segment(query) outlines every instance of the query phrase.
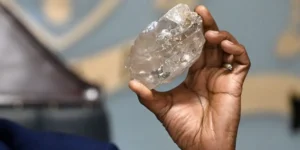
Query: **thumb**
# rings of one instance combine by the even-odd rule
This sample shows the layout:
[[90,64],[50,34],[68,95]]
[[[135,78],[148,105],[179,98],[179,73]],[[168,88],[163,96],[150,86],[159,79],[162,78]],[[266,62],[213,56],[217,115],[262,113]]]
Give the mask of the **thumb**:
[[129,82],[129,88],[138,95],[139,98],[143,99],[143,101],[152,101],[154,98],[152,91],[150,90],[145,86],[139,82],[135,80],[133,80]]
[[150,90],[145,86],[139,82],[135,80],[133,80],[129,82],[129,88],[135,93],[136,93],[141,103],[142,104],[156,115],[162,115],[162,113],[166,113],[166,112],[171,106],[171,96],[167,96],[169,95],[168,92],[159,92],[154,90]]

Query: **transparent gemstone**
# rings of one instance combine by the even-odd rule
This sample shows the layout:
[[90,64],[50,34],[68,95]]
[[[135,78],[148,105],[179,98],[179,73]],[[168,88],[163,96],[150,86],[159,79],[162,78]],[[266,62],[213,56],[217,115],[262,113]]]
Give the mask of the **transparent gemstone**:
[[170,10],[157,21],[152,22],[145,30],[141,32],[135,41],[133,46],[131,47],[131,51],[125,66],[128,70],[132,79],[138,80],[140,82],[150,89],[153,89],[162,84],[171,82],[178,76],[184,72],[200,57],[205,40],[202,27],[202,18],[196,13],[190,10],[189,6],[185,4],[179,4]]

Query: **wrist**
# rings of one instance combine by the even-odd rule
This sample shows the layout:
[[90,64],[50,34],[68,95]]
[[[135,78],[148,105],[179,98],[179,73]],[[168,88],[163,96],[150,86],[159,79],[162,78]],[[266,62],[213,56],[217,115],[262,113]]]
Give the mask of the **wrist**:
[[180,149],[183,150],[235,150],[236,148],[236,139],[232,136],[227,136],[223,138],[218,138],[221,140],[217,140],[213,142],[212,142],[209,144],[200,142],[196,144],[194,144],[194,146],[187,147],[183,148]]
[[180,150],[235,150],[235,146],[225,145],[219,145],[219,146],[205,147],[207,148],[196,147],[184,148]]
[[225,148],[223,148],[227,146],[219,146],[221,147],[209,148],[195,148],[181,149],[184,150],[235,150],[235,147]]

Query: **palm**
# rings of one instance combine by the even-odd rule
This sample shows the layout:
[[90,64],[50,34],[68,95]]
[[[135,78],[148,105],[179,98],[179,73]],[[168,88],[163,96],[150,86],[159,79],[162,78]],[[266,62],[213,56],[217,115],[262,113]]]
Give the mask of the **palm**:
[[[232,76],[227,70],[211,67],[213,68],[204,68],[200,70],[197,70],[196,75],[192,81],[187,80],[180,85],[176,89],[172,90],[172,99],[170,100],[172,103],[168,110],[165,114],[163,113],[158,117],[162,122],[175,142],[181,147],[190,148],[197,148],[202,149],[217,142],[215,138],[221,136],[225,132],[217,132],[219,128],[224,128],[224,121],[234,124],[228,125],[227,135],[235,136],[236,131],[239,120],[240,108],[240,104],[238,100],[234,100],[241,94],[241,87],[242,85],[237,82],[233,84],[230,79],[239,78]],[[234,105],[229,101],[235,101]],[[222,124],[218,123],[219,120]]]
[[[192,150],[199,149],[203,150],[210,149],[234,149],[236,136],[240,117],[240,102],[242,90],[242,86],[250,66],[250,62],[244,47],[238,43],[232,35],[227,32],[219,31],[217,26],[211,15],[205,7],[202,6],[195,9],[203,19],[203,23],[205,35],[207,41],[204,47],[200,58],[190,69],[185,81],[177,87],[167,92],[158,92],[154,90],[151,91],[141,84],[135,81],[130,82],[129,86],[139,97],[140,102],[154,113],[163,124],[174,141],[179,147],[185,150],[191,149]],[[221,66],[225,63],[230,63],[233,67],[232,71]]]

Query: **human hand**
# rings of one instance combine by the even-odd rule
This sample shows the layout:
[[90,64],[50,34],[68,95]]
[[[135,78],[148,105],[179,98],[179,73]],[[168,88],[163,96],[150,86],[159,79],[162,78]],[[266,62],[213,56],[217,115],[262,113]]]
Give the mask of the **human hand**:
[[[208,10],[203,6],[198,6],[195,11],[202,17],[206,41],[200,58],[189,70],[187,77],[178,87],[166,92],[159,92],[154,90],[150,90],[140,83],[136,81],[130,81],[129,86],[138,96],[141,103],[154,113],[164,126],[176,144],[183,150],[214,150],[218,149],[227,150],[231,150],[235,149],[238,128],[240,119],[241,107],[241,97],[243,84],[250,67],[250,60],[244,47],[229,33],[225,31],[219,31],[218,26]],[[232,64],[232,70],[224,67],[224,64]]]

